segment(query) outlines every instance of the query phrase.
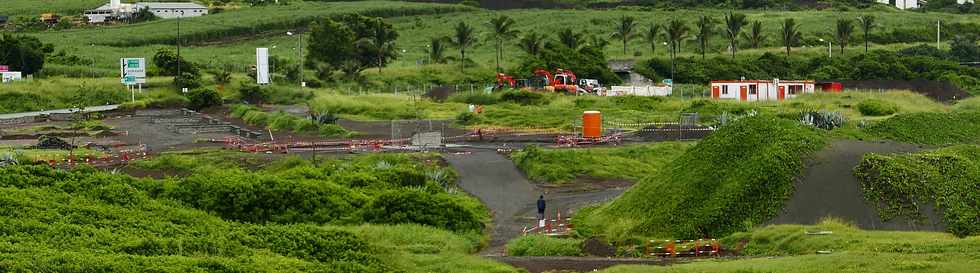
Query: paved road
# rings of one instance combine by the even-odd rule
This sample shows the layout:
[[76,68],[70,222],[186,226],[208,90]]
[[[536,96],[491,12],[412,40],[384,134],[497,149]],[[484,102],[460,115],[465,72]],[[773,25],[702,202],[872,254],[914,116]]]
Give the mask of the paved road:
[[448,153],[445,158],[461,175],[460,187],[482,201],[492,211],[493,219],[490,244],[479,254],[489,256],[506,255],[505,246],[508,241],[522,234],[522,230],[525,225],[533,225],[536,218],[536,201],[539,195],[544,194],[548,205],[547,215],[554,217],[556,208],[562,210],[563,217],[570,216],[579,208],[588,205],[611,200],[624,192],[626,188],[610,188],[594,191],[567,191],[539,188],[526,179],[512,161],[493,150],[481,149],[471,149],[461,153]]
[[490,209],[493,216],[493,224],[489,246],[483,250],[481,254],[497,254],[501,253],[508,240],[517,236],[521,233],[521,226],[514,224],[523,220],[519,219],[522,210],[534,204],[539,192],[520,172],[510,160],[494,151],[477,150],[470,153],[456,154],[447,154],[446,159],[459,173],[462,178],[460,182],[460,187],[477,197]]
[[[0,119],[8,119],[37,116],[52,114],[69,114],[74,112],[77,108],[73,109],[59,109],[43,111],[28,112],[14,113],[4,114],[0,114]],[[109,105],[97,106],[85,107],[81,112],[95,112],[108,111],[118,109],[120,105],[116,104],[117,105]]]

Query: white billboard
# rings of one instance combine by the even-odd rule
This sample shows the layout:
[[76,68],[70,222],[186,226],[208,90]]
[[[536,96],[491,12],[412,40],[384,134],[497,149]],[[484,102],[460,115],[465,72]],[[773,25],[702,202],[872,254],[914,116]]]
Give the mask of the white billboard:
[[0,82],[6,83],[7,82],[21,80],[22,76],[21,72],[12,72],[6,71],[8,72],[0,72]]
[[270,82],[269,68],[268,53],[268,48],[257,48],[256,55],[257,59],[256,68],[256,78],[258,84],[269,84]]
[[146,84],[146,65],[145,58],[120,58],[121,82],[126,85]]

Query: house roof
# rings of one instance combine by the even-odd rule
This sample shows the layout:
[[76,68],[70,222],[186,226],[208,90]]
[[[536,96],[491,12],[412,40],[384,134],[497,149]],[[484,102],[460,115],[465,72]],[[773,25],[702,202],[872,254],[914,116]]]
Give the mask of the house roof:
[[151,9],[206,9],[207,7],[196,3],[190,2],[139,2],[138,5],[146,6]]

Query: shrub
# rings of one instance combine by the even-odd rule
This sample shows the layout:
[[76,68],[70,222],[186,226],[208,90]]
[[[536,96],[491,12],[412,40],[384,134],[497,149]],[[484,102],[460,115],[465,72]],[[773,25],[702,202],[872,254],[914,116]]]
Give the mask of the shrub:
[[197,89],[187,94],[187,96],[189,101],[188,106],[190,109],[198,111],[202,109],[214,106],[218,106],[222,104],[222,99],[219,93],[212,89]]
[[862,115],[869,116],[885,116],[894,114],[899,111],[898,105],[892,102],[884,101],[876,99],[868,99],[861,102],[857,105],[859,111]]
[[480,92],[481,93],[471,93],[464,95],[456,95],[451,97],[451,101],[469,104],[478,105],[492,105],[498,103],[498,97],[494,95]]
[[513,256],[585,256],[581,250],[581,241],[574,239],[560,238],[556,238],[540,235],[522,236],[507,243],[507,249],[508,255]]
[[501,96],[501,100],[504,101],[516,103],[522,105],[542,105],[547,103],[547,98],[543,94],[534,92],[518,91],[504,91]]
[[466,111],[468,112],[463,112],[456,116],[456,122],[461,125],[471,125],[476,124],[480,122],[480,116],[474,113],[470,112]]
[[484,226],[476,212],[460,205],[457,199],[444,196],[435,196],[414,190],[406,191],[387,191],[381,194],[367,206],[364,212],[364,220],[373,223],[387,224],[410,223],[416,223],[456,231],[482,231]]
[[249,84],[243,84],[239,89],[239,98],[245,102],[252,104],[261,104],[268,100],[270,95],[268,90],[260,86],[248,83]]

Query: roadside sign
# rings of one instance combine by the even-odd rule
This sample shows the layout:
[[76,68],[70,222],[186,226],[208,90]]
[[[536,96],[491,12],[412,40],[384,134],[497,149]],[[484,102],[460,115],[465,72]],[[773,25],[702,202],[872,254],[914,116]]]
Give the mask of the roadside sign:
[[664,84],[668,85],[672,85],[672,79],[665,79],[661,82]]
[[146,71],[145,58],[120,58],[121,82],[127,85],[146,84]]

